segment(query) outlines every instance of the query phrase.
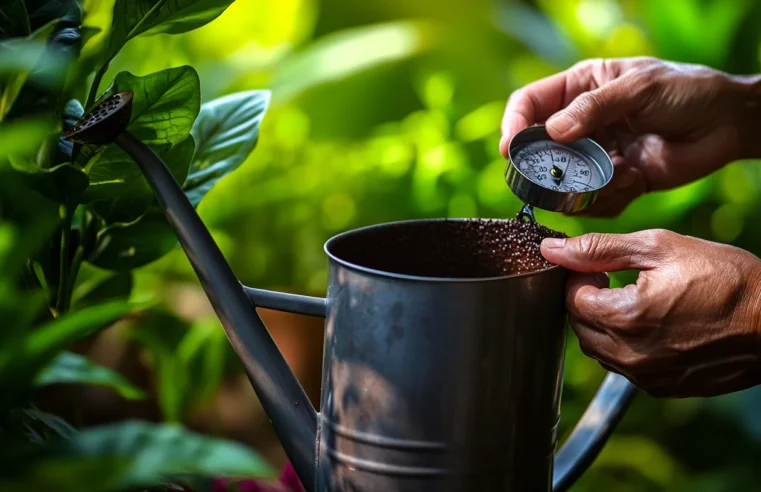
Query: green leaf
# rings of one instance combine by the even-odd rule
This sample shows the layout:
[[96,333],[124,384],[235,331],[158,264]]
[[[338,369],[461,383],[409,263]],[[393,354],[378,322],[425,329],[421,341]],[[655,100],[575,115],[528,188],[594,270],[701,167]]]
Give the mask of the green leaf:
[[29,20],[24,2],[23,0],[7,0],[0,8],[0,38],[7,38],[27,36],[31,31]]
[[140,78],[128,72],[119,73],[104,97],[117,92],[130,91],[134,93],[131,118],[128,130],[147,145],[177,144],[184,140],[189,134],[200,108],[200,82],[196,72],[191,66],[182,66],[153,73]]
[[107,60],[113,58],[127,41],[141,34],[150,35],[161,33],[180,34],[198,28],[218,17],[234,0],[116,0],[114,6],[112,28],[110,39]]
[[212,317],[190,324],[171,313],[164,311],[152,311],[143,315],[134,325],[130,331],[130,337],[150,351],[156,383],[158,400],[165,420],[173,422],[184,422],[203,403],[209,400],[218,388],[226,371],[228,358],[233,358],[234,354],[216,317]]
[[[103,270],[98,270],[99,275],[92,278],[78,286],[72,296],[72,303],[75,308],[80,309],[89,306],[100,304],[107,301],[129,298],[133,285],[133,276],[131,272],[121,272],[115,273]],[[83,277],[81,269],[79,277]],[[89,267],[92,271],[97,269]]]
[[52,128],[49,122],[42,119],[33,119],[29,118],[0,124],[0,162],[7,160],[9,155],[13,154],[20,155],[31,155],[38,149]]
[[0,480],[0,490],[9,491],[42,492],[50,491],[63,492],[114,492],[120,476],[124,473],[126,466],[123,462],[112,458],[101,457],[77,458],[62,458],[38,456],[31,457],[36,458],[20,464],[21,471],[15,470],[15,476],[3,476]]
[[48,440],[52,436],[64,438],[69,438],[75,434],[76,430],[63,419],[55,415],[38,410],[35,408],[24,408],[19,410],[21,417],[24,421],[24,426],[29,432],[34,434],[31,436],[27,436],[38,442],[43,442]]
[[253,150],[258,142],[259,128],[270,102],[270,91],[251,91],[228,95],[204,104],[193,127],[192,133],[197,143],[197,150],[186,182],[183,188],[193,205],[197,206],[208,191],[224,176],[237,168]]
[[39,374],[36,380],[36,385],[40,386],[61,383],[80,383],[105,386],[115,390],[123,397],[131,400],[145,398],[145,393],[139,388],[129,382],[120,374],[106,367],[95,364],[79,354],[68,352],[63,352],[46,368]]
[[182,415],[188,417],[201,404],[212,398],[222,382],[227,364],[226,360],[234,355],[219,321],[215,316],[207,319],[195,322],[177,347],[176,356],[178,371],[186,375],[188,386],[182,396]]
[[[105,150],[92,157],[88,163],[90,186],[85,194],[84,201],[92,203],[93,209],[108,222],[133,222],[146,212],[154,199],[153,192],[134,161],[122,149],[115,145],[110,145]],[[186,139],[171,148],[167,145],[156,152],[167,165],[178,183],[183,183],[187,177],[195,149],[195,143],[193,137],[189,135]]]
[[34,257],[43,250],[59,222],[59,207],[31,189],[20,174],[8,166],[0,165],[0,215],[2,219],[0,230],[0,278],[12,281],[17,279],[28,259]]
[[77,434],[71,441],[65,443],[65,456],[81,458],[113,458],[125,465],[116,488],[157,485],[165,481],[180,479],[185,476],[272,477],[273,472],[270,466],[246,447],[238,443],[207,437],[187,430],[177,425],[157,424],[135,421],[86,429]]
[[26,4],[31,29],[34,33],[29,37],[41,39],[48,28],[50,28],[50,34],[44,36],[46,43],[43,57],[28,76],[28,80],[19,93],[14,104],[6,114],[7,119],[15,119],[30,114],[45,114],[52,115],[53,111],[58,111],[63,104],[62,90],[72,62],[79,56],[82,44],[80,25],[82,19],[81,10],[76,0],[61,0],[35,1],[27,0]]
[[50,22],[24,38],[12,38],[0,43],[0,121],[8,114],[19,97],[26,82],[31,77],[33,84],[37,86],[34,90],[56,90],[62,86],[64,78],[70,59],[55,52],[48,47],[48,39],[55,26],[55,22]]
[[21,158],[12,158],[11,162],[15,170],[20,172],[30,187],[49,199],[58,203],[76,205],[89,184],[88,176],[80,169],[70,164],[62,164],[49,169],[42,169],[29,159]]
[[152,363],[158,402],[165,420],[172,422],[181,422],[185,413],[183,403],[184,395],[189,389],[190,376],[177,362],[177,348],[190,329],[187,322],[168,311],[160,310],[154,310],[143,315],[135,324],[130,331],[130,338],[136,341],[150,352]]
[[62,316],[21,337],[14,339],[0,347],[0,384],[4,388],[0,398],[0,406],[4,407],[14,402],[28,391],[37,374],[73,341],[90,335],[107,326],[130,310],[130,306],[124,302],[114,302],[97,306]]
[[110,270],[123,271],[130,270],[147,264],[161,257],[173,249],[179,242],[161,210],[151,208],[146,214],[133,223],[125,224],[120,223],[114,224],[103,230],[99,235],[98,245],[88,259],[93,265]]

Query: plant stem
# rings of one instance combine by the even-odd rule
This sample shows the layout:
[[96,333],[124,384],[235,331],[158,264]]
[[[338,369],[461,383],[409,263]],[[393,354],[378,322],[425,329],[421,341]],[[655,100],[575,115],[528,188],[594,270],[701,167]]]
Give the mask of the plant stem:
[[89,110],[93,104],[97,96],[99,87],[103,77],[107,71],[111,60],[109,59],[103,64],[95,74],[88,96],[86,103],[84,107],[85,113]]
[[56,310],[60,315],[68,311],[70,298],[67,294],[68,288],[70,271],[69,258],[69,246],[71,234],[72,218],[72,213],[68,205],[62,205],[62,231],[60,251],[60,271],[58,289],[58,294],[56,304]]

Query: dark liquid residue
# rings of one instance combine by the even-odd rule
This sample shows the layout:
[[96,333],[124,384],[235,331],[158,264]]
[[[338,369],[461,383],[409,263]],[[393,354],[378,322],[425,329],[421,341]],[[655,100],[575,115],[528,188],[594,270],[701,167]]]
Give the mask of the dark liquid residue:
[[540,250],[540,242],[547,237],[566,237],[565,233],[554,231],[539,224],[515,219],[503,220],[469,219],[391,224],[350,234],[338,240],[329,248],[331,253],[342,260],[367,268],[405,275],[446,278],[481,278],[505,276],[538,271],[554,266],[542,257]]

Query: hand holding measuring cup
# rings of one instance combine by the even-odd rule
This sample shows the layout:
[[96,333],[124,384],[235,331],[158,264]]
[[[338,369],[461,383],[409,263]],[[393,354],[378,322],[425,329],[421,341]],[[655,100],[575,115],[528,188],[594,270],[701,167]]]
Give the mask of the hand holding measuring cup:
[[702,66],[672,63],[650,58],[583,61],[565,71],[533,83],[513,93],[508,102],[502,124],[501,153],[507,158],[509,141],[521,130],[538,123],[546,123],[548,133],[557,142],[566,143],[585,137],[591,137],[608,151],[613,161],[615,171],[612,182],[601,190],[595,203],[581,213],[594,216],[617,216],[637,197],[647,192],[671,189],[708,175],[732,160],[761,155],[761,139],[748,134],[754,130],[752,122],[761,120],[761,87],[755,78],[736,77]]

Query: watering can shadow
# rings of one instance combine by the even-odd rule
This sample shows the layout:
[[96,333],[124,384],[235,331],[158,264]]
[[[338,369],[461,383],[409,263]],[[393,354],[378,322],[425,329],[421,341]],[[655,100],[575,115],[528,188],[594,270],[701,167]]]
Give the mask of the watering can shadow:
[[[449,276],[445,273],[459,262],[471,261],[471,251],[503,221],[445,220],[419,220],[377,225],[339,234],[325,243],[330,269],[327,299],[267,291],[241,285],[196,212],[162,160],[126,129],[131,113],[132,93],[109,96],[64,136],[77,143],[117,144],[133,158],[153,189],[179,239],[292,464],[307,491],[445,491],[486,490],[515,491],[565,491],[591,465],[637,392],[625,378],[609,373],[585,413],[557,454],[556,449],[566,332],[564,286],[568,271],[558,267],[512,276],[480,274],[469,278]],[[254,308],[261,307],[326,318],[320,414],[315,410]]]

